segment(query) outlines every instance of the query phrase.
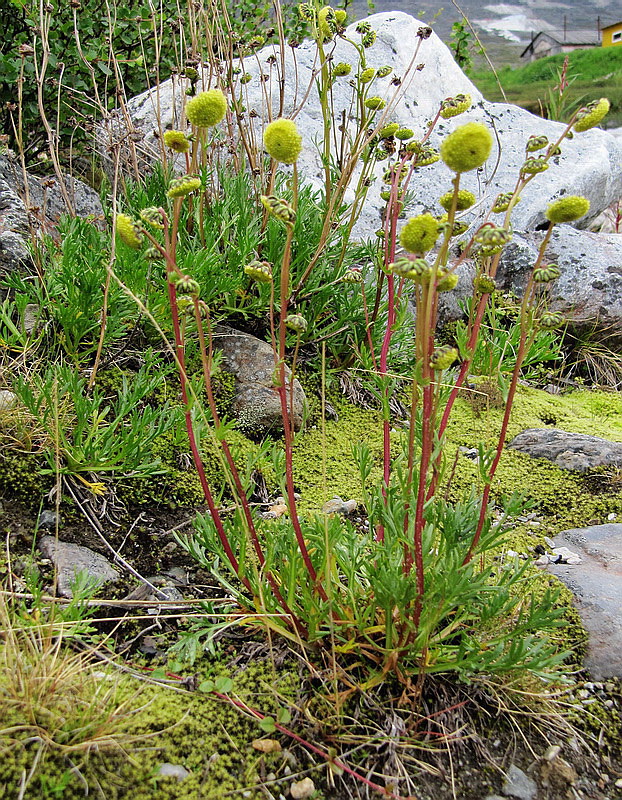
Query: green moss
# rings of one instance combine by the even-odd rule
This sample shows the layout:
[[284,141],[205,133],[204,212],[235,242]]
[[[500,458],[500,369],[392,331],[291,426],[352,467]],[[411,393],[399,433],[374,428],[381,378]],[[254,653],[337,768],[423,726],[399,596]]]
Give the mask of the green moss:
[[0,453],[0,492],[5,493],[31,507],[38,507],[42,496],[52,489],[54,480],[52,475],[42,475],[41,470],[48,463],[41,460],[41,455],[34,453],[24,453],[13,450],[3,449]]

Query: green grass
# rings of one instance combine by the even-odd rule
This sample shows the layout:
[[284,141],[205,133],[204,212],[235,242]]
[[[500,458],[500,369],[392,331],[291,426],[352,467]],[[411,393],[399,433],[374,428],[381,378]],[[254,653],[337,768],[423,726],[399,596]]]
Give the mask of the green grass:
[[[609,126],[622,124],[622,46],[571,51],[569,57],[568,78],[572,81],[567,91],[568,103],[583,97],[583,103],[605,96],[611,101],[611,110],[607,119]],[[517,68],[504,67],[498,71],[498,77],[509,101],[539,114],[546,103],[548,92],[558,83],[558,73],[564,63],[565,53],[546,57]],[[489,70],[476,70],[469,76],[489,101],[503,101],[503,96],[493,73]]]

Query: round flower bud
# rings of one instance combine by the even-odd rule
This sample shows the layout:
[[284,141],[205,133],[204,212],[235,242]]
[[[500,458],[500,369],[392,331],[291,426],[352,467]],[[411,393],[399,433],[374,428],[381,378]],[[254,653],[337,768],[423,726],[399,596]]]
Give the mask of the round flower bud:
[[358,34],[363,35],[371,30],[371,24],[367,20],[363,20],[358,23],[357,24],[355,29]]
[[225,96],[221,90],[217,89],[213,89],[200,93],[186,103],[186,115],[191,124],[201,128],[205,128],[213,126],[220,122],[224,118],[227,108],[227,102]]
[[496,289],[496,282],[494,278],[486,274],[480,274],[473,280],[475,291],[479,294],[492,294]]
[[466,172],[477,168],[485,162],[490,154],[492,146],[492,136],[488,128],[481,123],[471,122],[460,126],[447,136],[442,143],[440,153],[443,160],[450,169],[457,173]]
[[536,268],[533,273],[533,280],[537,283],[548,283],[553,281],[560,277],[560,268],[555,264],[550,264]]
[[370,48],[375,43],[377,36],[376,31],[370,30],[362,37],[361,42],[364,48]]
[[333,68],[332,72],[333,76],[338,77],[346,76],[350,74],[352,69],[351,65],[347,63],[343,62],[338,62]]
[[324,42],[329,41],[336,32],[337,24],[334,10],[329,6],[325,6],[318,12],[318,24],[319,32]]
[[359,79],[362,84],[366,84],[372,81],[376,74],[376,70],[370,67],[363,70],[360,74]]
[[553,223],[561,223],[574,221],[585,215],[589,211],[590,205],[589,200],[582,196],[567,196],[551,203],[547,208],[545,215],[548,220]]
[[276,217],[280,221],[287,225],[293,225],[295,222],[296,214],[292,206],[285,201],[272,195],[268,196],[262,195],[260,199],[263,205],[269,213]]
[[188,175],[172,179],[169,183],[169,188],[167,192],[167,196],[172,199],[186,196],[198,190],[201,186],[201,179],[195,176]]
[[[471,192],[466,190],[458,190],[456,210],[461,211],[465,210],[473,206],[476,201],[475,195]],[[447,192],[439,198],[440,205],[447,211],[449,211],[451,207],[454,195],[454,192]]]
[[260,283],[271,283],[272,279],[272,265],[266,261],[255,260],[244,266],[244,273],[252,279]]
[[444,292],[451,291],[455,288],[459,281],[459,277],[456,273],[441,269],[438,274],[437,283],[437,292]]
[[388,202],[391,196],[391,192],[386,190],[380,192],[380,197],[383,201]]
[[528,140],[526,146],[526,150],[528,153],[537,151],[546,147],[549,143],[548,137],[544,135],[539,136],[537,135],[531,135]]
[[439,161],[440,157],[438,150],[431,146],[427,145],[422,145],[418,142],[409,142],[406,146],[406,152],[413,152],[413,163],[415,167],[421,167],[430,165]]
[[388,77],[394,69],[390,66],[386,65],[379,68],[378,67],[377,73],[377,77],[380,78]]
[[185,294],[193,296],[198,296],[200,289],[199,283],[188,275],[185,274],[180,276],[175,276],[175,280],[171,281],[176,287],[177,291],[181,294]]
[[129,247],[136,250],[140,248],[143,239],[143,235],[138,224],[129,216],[125,214],[117,214],[115,220],[115,230],[118,237]]
[[291,314],[286,317],[285,323],[287,327],[294,331],[299,335],[303,333],[307,330],[308,324],[305,318],[300,314]]
[[394,136],[400,129],[399,123],[390,123],[384,127],[380,130],[378,134],[380,138],[389,138]]
[[409,139],[411,139],[414,135],[414,130],[407,128],[400,128],[395,134],[396,138],[403,141]]
[[140,211],[140,216],[143,222],[156,229],[164,229],[162,214],[159,208],[155,207],[148,207]]
[[549,330],[552,330],[561,326],[565,321],[563,315],[557,312],[549,312],[551,311],[543,313],[538,321],[541,328]]
[[[492,208],[492,212],[497,213],[505,212],[508,209],[513,196],[513,192],[506,192],[498,195]],[[519,202],[520,198],[515,201]]]
[[373,96],[374,97],[367,98],[364,102],[365,107],[371,110],[379,110],[383,109],[386,105],[386,101],[379,97]]
[[169,130],[163,133],[163,140],[165,145],[174,151],[180,153],[187,153],[190,148],[190,141],[183,131]]
[[435,244],[439,234],[438,229],[438,221],[431,214],[427,213],[409,219],[402,229],[400,235],[400,243],[403,248],[409,252],[417,254],[424,253],[430,250]]
[[347,18],[347,12],[343,9],[335,9],[334,12],[336,21],[338,25],[343,26]]
[[252,75],[249,73],[244,73],[240,78],[240,83],[244,85],[248,83],[252,80]]
[[610,107],[609,99],[601,98],[600,100],[590,103],[585,107],[581,109],[578,115],[577,120],[574,125],[574,131],[581,132],[590,129],[601,122],[608,112]]
[[456,116],[468,110],[472,104],[471,96],[460,93],[453,97],[447,98],[441,102],[440,116],[446,119]]
[[269,154],[274,160],[287,164],[292,164],[296,162],[302,149],[302,138],[298,131],[295,122],[288,119],[280,118],[267,125],[264,131],[263,139],[265,148]]
[[430,278],[432,273],[432,269],[430,265],[424,258],[411,259],[403,257],[388,266],[389,272],[400,278],[409,279],[421,284],[426,283]]
[[489,256],[501,252],[505,246],[511,239],[512,235],[509,231],[502,227],[497,226],[492,223],[486,223],[477,231],[474,237],[474,241],[480,246],[479,251],[480,255]]
[[[464,234],[470,225],[467,222],[460,220],[454,220],[453,227],[452,226],[451,237]],[[439,226],[439,234],[443,234],[445,231],[448,224],[448,214],[445,214],[438,218]]]
[[353,267],[346,271],[344,275],[340,279],[341,282],[350,284],[362,282],[362,274],[360,269]]
[[430,367],[436,371],[441,371],[449,368],[457,359],[459,354],[456,348],[447,346],[443,346],[434,350],[430,359]]
[[301,19],[308,22],[313,22],[315,18],[315,13],[313,5],[309,3],[300,3],[298,6],[298,12]]
[[528,174],[537,174],[548,169],[549,165],[544,156],[527,158],[521,168],[521,173]]
[[159,250],[155,246],[150,246],[145,250],[143,254],[146,260],[151,261],[159,261],[163,260],[163,256]]

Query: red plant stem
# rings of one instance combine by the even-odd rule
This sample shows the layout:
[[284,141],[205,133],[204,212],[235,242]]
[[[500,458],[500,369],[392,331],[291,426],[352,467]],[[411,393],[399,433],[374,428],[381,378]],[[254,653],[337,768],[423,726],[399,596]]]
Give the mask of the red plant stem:
[[[261,567],[265,565],[265,557],[258,536],[246,494],[228,444],[224,439],[218,437],[232,478],[234,482],[237,497],[241,503],[249,535]],[[211,379],[212,343],[211,328],[209,318],[207,318],[209,341],[209,349],[206,343],[198,297],[194,296],[193,303],[198,333],[203,370],[204,381],[210,410],[216,427],[220,426],[220,420],[215,401]],[[301,635],[306,635],[306,629],[288,605],[282,596],[277,582],[271,572],[267,569],[265,576],[277,600],[281,606],[291,617],[296,628]]]

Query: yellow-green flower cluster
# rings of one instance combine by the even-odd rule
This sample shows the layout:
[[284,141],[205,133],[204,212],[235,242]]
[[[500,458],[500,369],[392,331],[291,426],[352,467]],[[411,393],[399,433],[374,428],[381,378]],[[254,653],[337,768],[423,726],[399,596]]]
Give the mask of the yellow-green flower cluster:
[[375,69],[370,67],[365,69],[360,73],[359,78],[361,84],[366,84],[372,81],[375,77],[376,73]]
[[544,155],[536,157],[527,158],[521,168],[521,173],[528,174],[537,174],[549,169],[549,164]]
[[419,141],[409,142],[406,146],[406,151],[414,154],[414,166],[419,167],[427,166],[437,162],[440,158],[440,153],[433,147],[429,145],[422,145]]
[[292,206],[285,201],[273,195],[262,195],[260,199],[263,205],[270,214],[286,225],[293,225],[295,222],[296,214]]
[[592,102],[585,107],[581,109],[578,115],[577,120],[574,125],[574,130],[580,132],[588,130],[601,122],[608,112],[610,107],[609,99],[601,98],[600,100]]
[[432,273],[432,266],[423,258],[410,259],[406,257],[401,257],[395,262],[389,265],[389,272],[402,279],[408,279],[420,284],[428,283]]
[[[506,192],[498,195],[492,208],[492,212],[499,213],[507,211],[512,200],[513,194],[512,192]],[[516,201],[517,202],[521,201],[519,197]]]
[[463,113],[469,109],[472,103],[471,95],[460,93],[455,96],[444,99],[441,103],[440,116],[446,119],[456,116]]
[[[454,220],[453,226],[451,232],[451,236],[456,236],[464,234],[469,226],[467,222],[460,220]],[[446,229],[448,222],[448,215],[447,213],[438,218],[439,226],[439,233],[443,233]]]
[[377,96],[372,96],[374,97],[367,98],[364,102],[365,107],[371,110],[379,110],[383,109],[386,105],[386,101],[381,98]]
[[302,149],[302,138],[298,131],[295,122],[288,119],[280,118],[267,125],[264,131],[263,139],[265,148],[268,153],[274,160],[287,164],[292,164],[296,162]]
[[169,188],[167,192],[167,196],[172,199],[184,197],[198,190],[201,186],[201,180],[197,176],[187,175],[172,179],[169,183]]
[[175,152],[182,153],[187,153],[190,148],[190,142],[184,131],[168,130],[163,135],[164,144]]
[[285,322],[286,326],[295,332],[299,335],[303,333],[307,330],[308,324],[306,319],[300,314],[291,314],[286,317]]
[[477,232],[474,237],[474,241],[479,245],[479,253],[484,256],[489,256],[501,252],[507,243],[511,240],[512,236],[510,232],[503,227],[499,227],[491,223],[485,223]]
[[399,140],[404,141],[410,139],[414,136],[414,130],[407,128],[401,128],[395,132],[395,137]]
[[143,235],[138,224],[128,215],[120,213],[116,215],[115,222],[115,230],[118,237],[129,247],[136,250],[140,248],[143,239]]
[[494,278],[486,274],[479,274],[473,281],[475,291],[479,294],[492,294],[496,289],[496,282]]
[[555,264],[549,264],[537,268],[534,270],[533,275],[534,282],[539,283],[549,283],[559,278],[561,273],[559,267]]
[[436,287],[438,292],[445,292],[452,291],[457,285],[459,281],[459,276],[454,272],[450,272],[445,268],[441,268],[438,273]]
[[400,235],[400,244],[407,251],[414,254],[421,254],[427,252],[432,249],[436,242],[439,234],[438,225],[438,220],[430,214],[426,213],[409,219],[402,229]]
[[221,90],[217,89],[213,89],[200,93],[186,103],[186,115],[190,123],[200,128],[204,128],[211,127],[217,124],[224,118],[227,108],[227,102],[225,96]]
[[378,134],[381,139],[393,137],[397,132],[400,128],[399,124],[395,122],[390,123],[381,129]]
[[337,30],[337,20],[335,10],[329,6],[325,6],[318,12],[318,28],[319,34],[323,42],[329,41],[335,34]]
[[548,220],[553,223],[561,223],[573,221],[583,216],[589,211],[590,205],[589,200],[582,196],[567,196],[552,203],[548,206],[545,215]]
[[272,283],[272,265],[266,261],[255,260],[244,266],[244,271],[247,276],[260,283]]
[[488,159],[492,148],[492,136],[488,128],[481,123],[471,122],[457,128],[445,138],[441,145],[440,155],[444,162],[453,172],[460,173],[470,171],[479,167]]
[[159,229],[164,229],[162,214],[159,208],[155,207],[148,207],[141,210],[140,213],[141,220],[154,228]]
[[561,313],[548,311],[543,313],[538,321],[541,328],[549,330],[552,330],[561,326],[565,322],[564,318]]
[[548,137],[544,135],[531,135],[528,140],[526,146],[526,150],[528,153],[537,151],[546,147],[549,143]]
[[350,64],[343,62],[339,62],[333,67],[332,72],[333,76],[338,77],[346,76],[351,73],[352,67]]
[[[475,195],[471,192],[466,190],[459,190],[457,194],[456,209],[458,211],[463,211],[473,206],[476,201]],[[447,211],[451,209],[454,193],[450,191],[442,195],[439,199],[440,205]]]
[[434,350],[430,358],[430,367],[436,371],[442,371],[449,368],[457,359],[459,355],[457,349],[449,346],[443,346]]

